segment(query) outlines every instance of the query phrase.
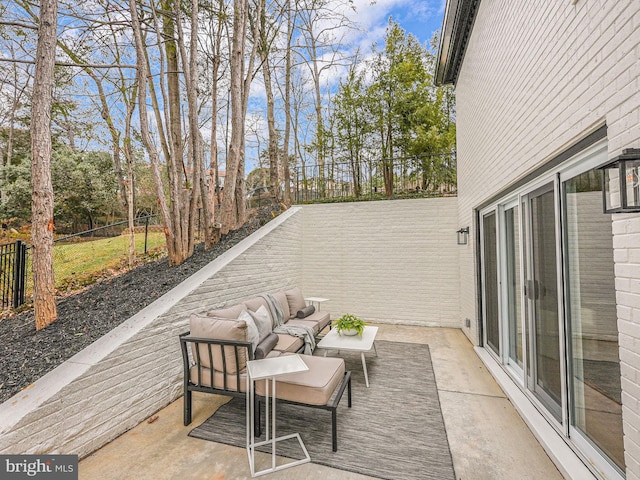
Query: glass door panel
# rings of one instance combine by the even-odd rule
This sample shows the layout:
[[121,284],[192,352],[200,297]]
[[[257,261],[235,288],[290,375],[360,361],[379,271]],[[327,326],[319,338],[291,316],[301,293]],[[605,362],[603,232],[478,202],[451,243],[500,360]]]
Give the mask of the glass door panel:
[[530,361],[528,367],[528,387],[541,402],[558,421],[562,421],[562,389],[558,297],[556,242],[555,199],[553,184],[551,183],[527,196],[528,217],[527,221],[528,233],[526,252],[528,265],[525,293],[527,299],[530,335]]
[[508,322],[509,362],[523,369],[523,331],[521,305],[521,285],[519,222],[518,207],[513,207],[505,210],[504,215],[505,244],[506,292],[506,304],[505,308]]
[[566,271],[567,313],[569,322],[570,344],[571,423],[603,452],[623,471],[625,467],[623,440],[621,392],[613,249],[611,215],[602,214],[602,170],[590,170],[564,182],[564,194]]
[[498,289],[497,237],[496,230],[496,211],[483,215],[483,235],[482,239],[483,257],[483,298],[484,312],[485,338],[486,343],[496,354],[500,355],[500,339],[499,316]]

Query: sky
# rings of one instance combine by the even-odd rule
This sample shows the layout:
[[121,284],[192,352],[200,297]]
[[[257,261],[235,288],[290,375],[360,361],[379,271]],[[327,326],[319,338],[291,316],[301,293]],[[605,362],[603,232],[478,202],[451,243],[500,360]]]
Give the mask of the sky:
[[445,0],[379,0],[371,2],[370,0],[354,0],[356,10],[353,14],[353,19],[362,23],[367,34],[365,38],[369,40],[369,45],[375,40],[379,40],[383,38],[388,19],[391,15],[397,23],[407,32],[416,36],[421,43],[427,42],[431,39],[433,32],[441,28],[446,2]]

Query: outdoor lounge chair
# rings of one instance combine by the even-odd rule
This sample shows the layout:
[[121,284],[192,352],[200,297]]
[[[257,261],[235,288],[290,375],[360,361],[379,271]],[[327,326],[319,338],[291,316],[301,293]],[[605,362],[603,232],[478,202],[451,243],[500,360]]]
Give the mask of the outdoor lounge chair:
[[[192,419],[192,392],[196,391],[216,394],[236,396],[246,398],[246,361],[254,359],[251,342],[235,339],[242,329],[241,322],[221,321],[226,324],[217,324],[220,335],[233,338],[214,338],[192,337],[188,331],[180,336],[184,368],[184,426],[190,425]],[[277,379],[277,401],[332,411],[332,450],[337,452],[337,407],[346,388],[348,393],[348,407],[351,408],[351,372],[345,370],[344,360],[337,358],[329,358],[300,355],[309,368],[306,372],[284,375]],[[261,434],[260,406],[264,393],[264,381],[257,381],[256,386],[255,416],[257,437]]]

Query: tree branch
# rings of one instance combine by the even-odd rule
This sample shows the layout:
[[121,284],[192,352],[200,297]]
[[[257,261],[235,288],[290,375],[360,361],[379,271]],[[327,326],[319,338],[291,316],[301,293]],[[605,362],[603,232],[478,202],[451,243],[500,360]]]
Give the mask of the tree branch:
[[[98,69],[121,68],[127,68],[136,69],[137,65],[117,64],[108,65],[102,64],[80,64],[68,62],[64,62],[56,61],[55,64],[57,66],[76,67],[81,68],[94,68]],[[35,64],[34,60],[19,59],[15,59],[0,57],[0,62],[14,63],[29,64]]]

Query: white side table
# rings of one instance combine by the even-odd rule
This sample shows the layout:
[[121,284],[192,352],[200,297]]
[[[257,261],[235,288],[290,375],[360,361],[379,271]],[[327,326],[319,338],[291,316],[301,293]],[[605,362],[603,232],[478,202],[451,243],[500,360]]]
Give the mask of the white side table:
[[315,347],[323,349],[325,357],[328,349],[333,349],[349,351],[359,351],[361,356],[366,386],[369,389],[369,384],[367,368],[364,354],[372,349],[374,350],[377,357],[377,351],[375,347],[375,340],[378,329],[378,326],[365,326],[362,335],[347,336],[339,334],[336,328],[331,329]]
[[318,297],[305,297],[305,300],[315,306],[316,306],[317,303],[317,310],[320,311],[320,304],[329,300],[328,298]]
[[[310,462],[310,456],[298,432],[284,436],[276,437],[276,377],[285,374],[306,371],[308,367],[299,355],[288,355],[279,357],[247,361],[247,399],[246,404],[247,412],[246,416],[247,422],[247,447],[251,476],[254,477]],[[254,384],[260,380],[265,380],[265,440],[256,443],[255,438]],[[296,437],[305,455],[305,458],[276,466],[276,443],[288,439]],[[257,472],[255,470],[255,448],[266,444],[271,444],[272,463],[271,467]],[[271,433],[270,431],[269,408],[269,400],[270,396],[272,405],[271,412]],[[269,392],[269,383],[271,383],[271,392]]]

